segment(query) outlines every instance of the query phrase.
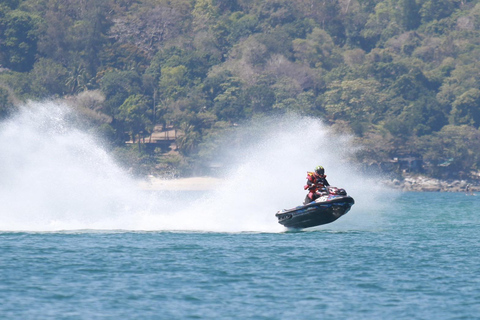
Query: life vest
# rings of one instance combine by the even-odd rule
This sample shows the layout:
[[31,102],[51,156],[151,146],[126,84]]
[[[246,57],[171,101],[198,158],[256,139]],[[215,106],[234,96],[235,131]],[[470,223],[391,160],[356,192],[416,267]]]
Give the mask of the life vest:
[[[311,189],[309,190],[314,192],[319,188],[325,187],[322,181],[319,180],[321,179],[317,177],[314,172],[307,172],[307,180],[311,182],[314,185],[310,186],[308,184],[304,186],[304,190]],[[326,178],[326,175],[324,175],[323,178]]]

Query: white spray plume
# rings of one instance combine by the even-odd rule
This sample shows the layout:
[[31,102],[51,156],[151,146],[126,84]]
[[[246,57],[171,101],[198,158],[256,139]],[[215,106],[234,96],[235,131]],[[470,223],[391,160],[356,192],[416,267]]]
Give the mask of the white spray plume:
[[224,178],[225,183],[215,190],[207,193],[199,200],[192,200],[184,193],[166,192],[152,193],[140,189],[138,182],[133,179],[114,162],[94,137],[71,125],[66,119],[72,111],[59,103],[45,102],[25,105],[19,114],[0,124],[0,231],[45,231],[91,229],[114,230],[189,230],[227,232],[277,232],[285,229],[276,222],[275,211],[300,205],[306,193],[303,189],[306,179],[306,173],[318,165],[323,165],[331,185],[342,187],[357,201],[349,214],[334,223],[340,228],[355,228],[372,225],[372,221],[379,218],[372,209],[380,204],[379,198],[385,193],[378,185],[375,178],[369,179],[359,173],[348,160],[351,155],[350,138],[332,135],[320,121],[308,118],[288,116],[263,122],[261,127],[255,125],[255,130],[248,126],[238,129],[255,133],[247,145],[227,147],[229,155],[234,155],[230,162],[234,164]]

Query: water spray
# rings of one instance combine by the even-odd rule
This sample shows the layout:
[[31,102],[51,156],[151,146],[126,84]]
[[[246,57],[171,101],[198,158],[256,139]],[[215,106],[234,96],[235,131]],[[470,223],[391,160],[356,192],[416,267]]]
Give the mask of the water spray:
[[141,189],[138,182],[116,164],[97,139],[67,120],[73,111],[69,107],[56,102],[28,103],[16,115],[0,124],[0,231],[36,231],[81,230],[186,230],[228,232],[276,232],[285,230],[276,221],[275,212],[281,209],[300,205],[305,195],[303,188],[307,172],[319,164],[325,167],[329,182],[333,185],[345,188],[356,201],[355,209],[342,221],[348,224],[348,217],[371,206],[382,191],[374,179],[366,179],[348,162],[351,156],[350,137],[333,135],[321,121],[305,117],[289,116],[259,120],[239,127],[234,134],[242,136],[246,142],[233,145],[225,144],[219,154],[228,165],[221,186],[192,199],[180,192],[155,192]]

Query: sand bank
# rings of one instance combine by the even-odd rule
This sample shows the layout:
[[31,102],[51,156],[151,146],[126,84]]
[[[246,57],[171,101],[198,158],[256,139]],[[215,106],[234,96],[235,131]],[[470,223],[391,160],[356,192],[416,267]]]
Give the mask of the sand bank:
[[153,177],[149,177],[145,180],[140,182],[140,187],[145,190],[160,191],[160,190],[179,191],[193,191],[212,190],[219,186],[223,181],[222,179],[211,177],[194,177],[174,179],[164,179]]

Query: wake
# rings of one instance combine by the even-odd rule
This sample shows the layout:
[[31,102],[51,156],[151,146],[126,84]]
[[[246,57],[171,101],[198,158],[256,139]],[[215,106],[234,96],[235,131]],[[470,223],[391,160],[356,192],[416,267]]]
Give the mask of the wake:
[[228,143],[223,146],[219,155],[221,161],[230,165],[223,178],[225,182],[214,190],[203,193],[198,199],[189,199],[183,192],[154,192],[142,190],[139,183],[115,163],[96,138],[77,127],[68,120],[73,111],[59,103],[45,102],[26,104],[18,114],[0,124],[0,231],[110,230],[163,231],[172,230],[230,232],[281,232],[285,229],[275,221],[274,213],[283,208],[289,208],[299,205],[305,196],[303,188],[307,171],[320,164],[325,167],[329,182],[333,185],[343,187],[357,201],[350,213],[334,224],[348,229],[352,224],[357,227],[367,220],[354,217],[361,212],[368,215],[383,191],[375,180],[364,178],[348,160],[352,154],[350,146],[351,138],[347,136],[334,136],[319,120],[295,116],[265,119],[240,127],[235,134],[235,145]]

